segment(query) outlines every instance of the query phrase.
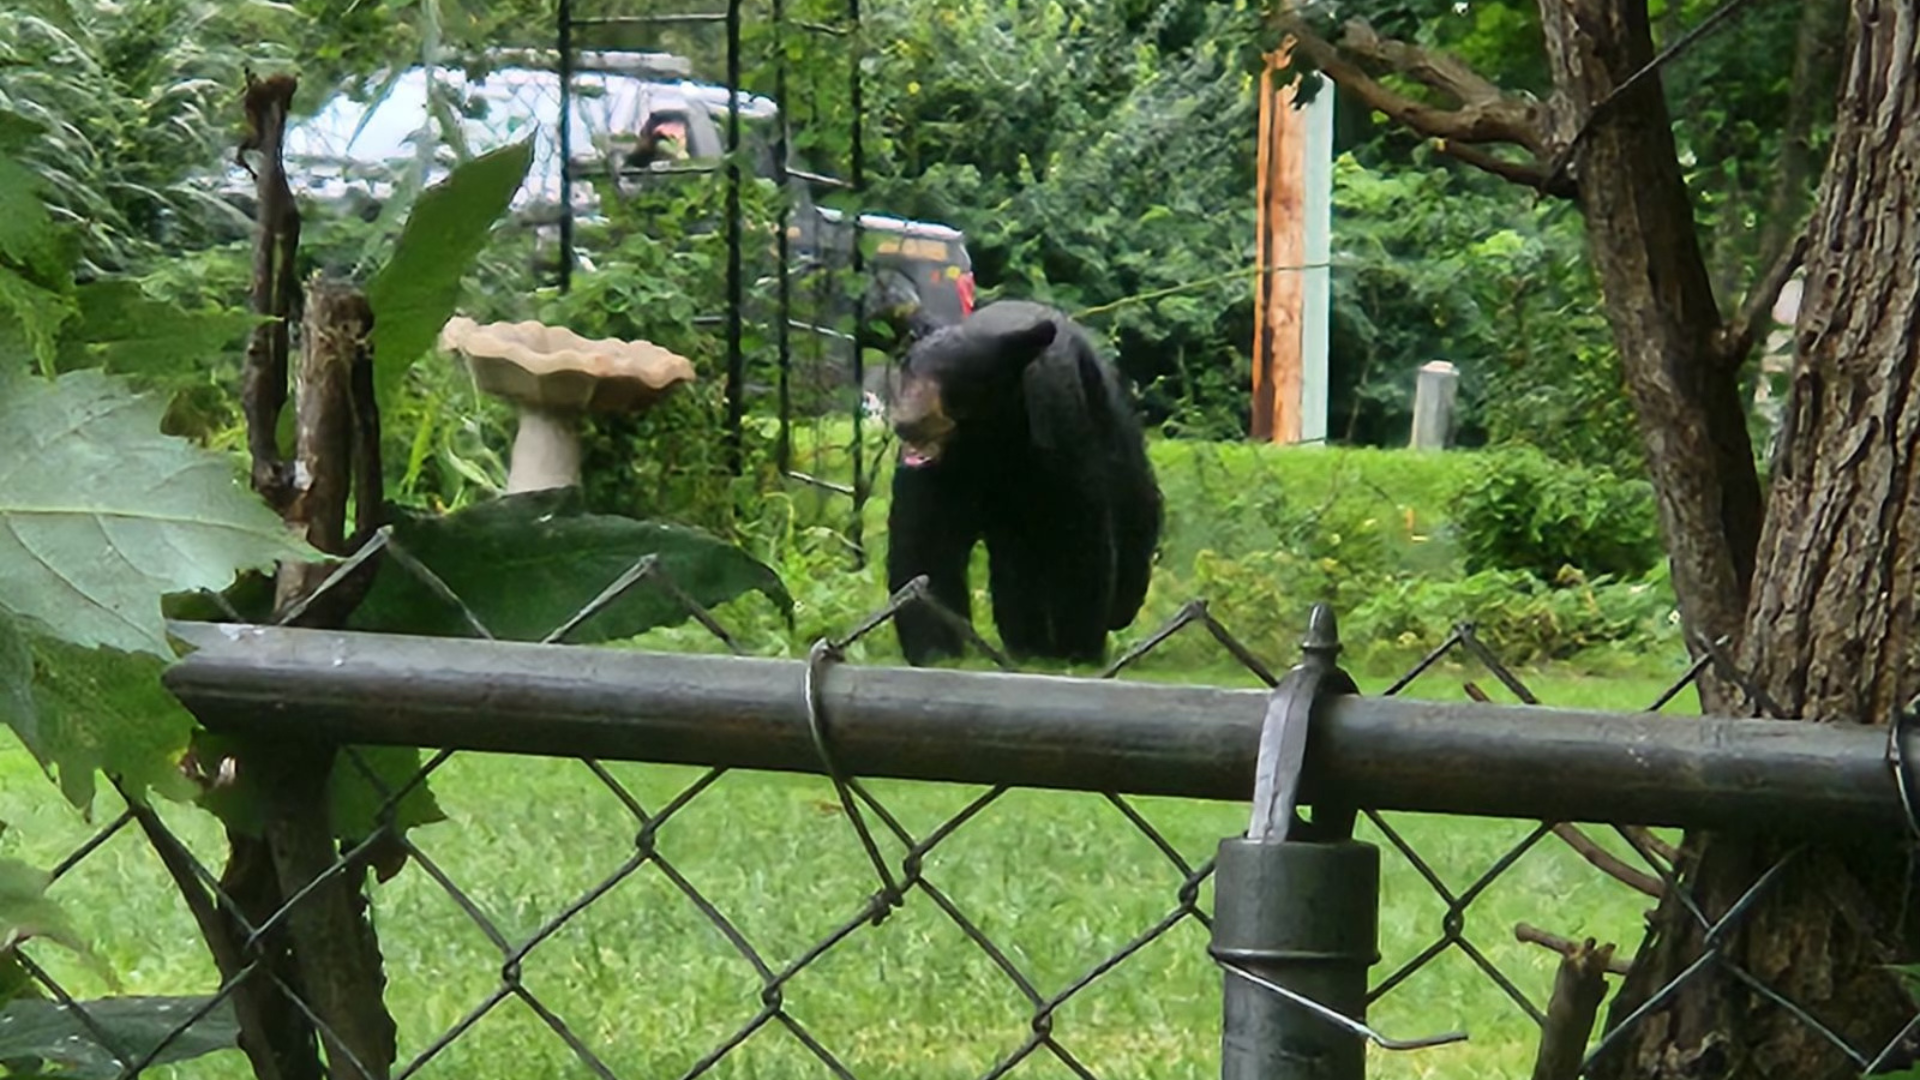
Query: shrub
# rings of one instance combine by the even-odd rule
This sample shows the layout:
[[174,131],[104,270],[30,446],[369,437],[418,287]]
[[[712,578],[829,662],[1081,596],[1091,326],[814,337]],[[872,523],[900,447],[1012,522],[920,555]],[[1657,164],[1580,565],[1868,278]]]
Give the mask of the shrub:
[[1651,485],[1643,480],[1620,478],[1608,470],[1565,465],[1532,447],[1507,447],[1480,455],[1478,466],[1460,485],[1451,515],[1468,572],[1495,570],[1525,571],[1546,582],[1557,581],[1569,566],[1587,576],[1633,579],[1646,575],[1661,562],[1662,550]]
[[1360,642],[1362,655],[1378,662],[1418,654],[1439,644],[1457,623],[1472,622],[1477,636],[1504,662],[1514,666],[1567,658],[1598,647],[1628,645],[1665,648],[1676,644],[1671,587],[1663,580],[1580,582],[1555,589],[1524,570],[1486,570],[1450,581],[1406,576],[1383,582],[1352,610],[1343,628],[1351,640]]

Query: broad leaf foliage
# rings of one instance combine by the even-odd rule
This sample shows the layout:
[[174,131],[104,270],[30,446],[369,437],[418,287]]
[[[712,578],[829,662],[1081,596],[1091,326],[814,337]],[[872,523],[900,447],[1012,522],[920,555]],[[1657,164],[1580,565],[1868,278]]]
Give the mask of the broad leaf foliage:
[[[397,522],[395,537],[407,552],[426,565],[496,638],[538,641],[573,617],[642,558],[655,555],[659,566],[691,599],[710,607],[755,590],[786,610],[792,601],[776,573],[739,549],[695,529],[585,512],[577,489],[567,488],[509,496],[447,516],[412,516]],[[415,574],[396,560],[387,559],[352,624],[360,630],[472,637],[475,632],[457,606],[439,597]],[[685,621],[691,614],[684,603],[654,582],[640,582],[583,623],[566,639],[577,644],[610,640]]]
[[260,567],[303,550],[268,509],[243,488],[228,460],[159,433],[160,401],[130,394],[115,379],[93,372],[77,372],[52,381],[11,379],[0,397],[0,608],[34,620],[68,642],[170,658],[159,601],[165,593],[226,586],[240,568]]
[[424,192],[409,215],[392,258],[368,286],[368,298],[375,315],[374,339],[376,396],[385,410],[409,365],[426,352],[453,311],[459,298],[461,278],[487,243],[492,225],[506,210],[531,161],[533,143],[528,140],[481,156],[455,170],[447,179]]

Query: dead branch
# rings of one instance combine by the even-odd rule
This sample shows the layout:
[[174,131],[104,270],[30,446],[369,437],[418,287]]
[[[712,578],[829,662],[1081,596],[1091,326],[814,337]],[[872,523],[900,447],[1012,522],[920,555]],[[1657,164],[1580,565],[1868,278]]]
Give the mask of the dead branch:
[[1668,843],[1644,826],[1624,826],[1623,831],[1643,857],[1656,858],[1666,863],[1669,868],[1676,864],[1679,856],[1679,849]]
[[1615,949],[1612,944],[1596,947],[1594,940],[1590,938],[1577,946],[1570,943],[1557,973],[1532,1077],[1536,1080],[1575,1080],[1579,1076],[1586,1049],[1606,988],[1604,976],[1610,967]]
[[[353,435],[353,460],[354,530],[346,546],[354,551],[363,546],[386,521],[386,514],[380,445],[381,423],[378,413],[373,370],[374,362],[370,336],[355,353],[349,388]],[[369,306],[365,313],[367,331],[371,334],[373,314]]]
[[[1557,185],[1549,185],[1550,173],[1542,163],[1553,155],[1544,105],[1529,97],[1507,93],[1456,58],[1379,35],[1361,19],[1349,21],[1337,46],[1320,37],[1299,16],[1284,16],[1280,28],[1294,37],[1294,49],[1317,69],[1374,109],[1391,116],[1420,134],[1443,141],[1448,153],[1503,177],[1557,195],[1571,189],[1564,179]],[[1360,65],[1363,61],[1392,70],[1458,103],[1453,109],[1406,96],[1382,83]],[[1532,162],[1513,162],[1485,153],[1462,153],[1462,144],[1507,144],[1526,150]]]
[[338,854],[332,832],[328,786],[337,755],[335,747],[283,745],[253,756],[268,775],[269,807],[265,830],[281,896],[293,898],[284,923],[300,970],[300,989],[327,1052],[328,1075],[345,1080],[386,1080],[396,1055],[396,1026],[383,1001],[385,981],[381,954],[366,915],[363,869],[334,873]]
[[212,955],[223,982],[240,978],[231,996],[239,1023],[238,1042],[258,1080],[282,1080],[279,1058],[262,1034],[275,1029],[275,1012],[284,1006],[263,974],[242,978],[249,966],[239,930],[208,891],[196,869],[193,856],[165,826],[150,805],[141,798],[128,797],[127,807],[183,898]]
[[291,321],[298,306],[298,288],[294,263],[301,223],[284,170],[283,145],[287,116],[298,81],[288,74],[257,79],[249,71],[244,101],[248,130],[235,155],[243,165],[248,151],[259,155],[260,167],[251,169],[256,181],[257,219],[250,298],[252,312],[268,319],[254,328],[247,347],[242,393],[254,487],[275,509],[283,509],[290,498],[291,471],[277,446],[278,417],[287,400]]
[[1378,63],[1458,102],[1465,107],[1494,114],[1515,110],[1528,122],[1524,101],[1510,97],[1496,85],[1453,56],[1381,36],[1361,18],[1346,22],[1340,48],[1345,53]]
[[[330,1075],[358,1080],[385,1080],[396,1055],[396,1027],[383,1002],[385,980],[376,937],[365,917],[364,866],[337,873],[329,783],[338,756],[335,746],[257,746],[249,758],[271,793],[265,831],[280,897],[294,899],[283,924],[300,972],[300,988],[326,1050]],[[315,281],[308,292],[297,383],[297,481],[284,516],[315,548],[334,555],[347,555],[348,507],[364,455],[355,453],[369,426],[355,402],[355,384],[369,388],[371,308],[360,290],[340,283]],[[328,563],[282,563],[277,584],[277,612],[309,599],[331,573]],[[299,625],[340,625],[359,596],[333,591],[306,607]]]
[[1433,144],[1436,149],[1467,164],[1514,183],[1533,188],[1544,194],[1566,198],[1575,198],[1578,194],[1577,179],[1567,175],[1554,175],[1549,170],[1535,162],[1521,162],[1503,158],[1471,145],[1437,138]]
[[[1517,941],[1542,946],[1560,954],[1563,958],[1573,956],[1580,948],[1580,943],[1526,923],[1518,923],[1515,927],[1515,936]],[[1606,962],[1606,973],[1623,976],[1631,971],[1631,960],[1611,957]]]
[[1552,832],[1593,866],[1609,876],[1655,899],[1664,895],[1664,885],[1659,878],[1634,868],[1601,847],[1572,824],[1562,823],[1552,826]]
[[[373,311],[359,289],[316,279],[309,287],[302,335],[303,349],[297,377],[297,477],[286,512],[288,522],[302,529],[308,542],[321,551],[340,556],[350,555],[359,545],[349,538],[348,508],[351,494],[354,510],[353,532],[370,536],[381,514],[378,448],[367,445],[378,438],[377,412],[373,404],[370,341]],[[328,563],[284,563],[279,569],[274,610],[284,613],[303,605],[292,625],[324,627],[340,626],[364,596],[378,561],[371,561],[315,599],[314,595],[335,568]]]

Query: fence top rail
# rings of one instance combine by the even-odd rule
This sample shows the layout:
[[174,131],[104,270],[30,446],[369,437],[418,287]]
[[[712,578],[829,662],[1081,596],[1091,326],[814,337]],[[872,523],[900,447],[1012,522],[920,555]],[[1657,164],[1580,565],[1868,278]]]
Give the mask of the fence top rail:
[[[819,773],[825,771],[804,700],[808,662],[230,625],[175,623],[171,630],[195,649],[165,675],[172,692],[211,730],[269,737]],[[1378,809],[1632,824],[1719,827],[1900,827],[1904,820],[1883,730],[1856,725],[1683,717],[1345,696],[1324,699],[1313,715],[1303,789],[1306,803],[1332,801]],[[1268,692],[984,672],[829,665],[817,677],[826,734],[839,767],[851,775],[1231,800],[1249,799]]]

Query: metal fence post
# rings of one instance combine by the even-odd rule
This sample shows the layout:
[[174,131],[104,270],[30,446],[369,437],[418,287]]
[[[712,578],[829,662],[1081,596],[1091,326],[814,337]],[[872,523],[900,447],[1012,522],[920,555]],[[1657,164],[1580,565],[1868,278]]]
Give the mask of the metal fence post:
[[1365,1014],[1368,969],[1377,959],[1379,851],[1371,845],[1351,840],[1328,842],[1274,841],[1228,838],[1218,850],[1213,956],[1226,964],[1223,1007],[1222,1080],[1363,1080],[1366,1039],[1245,976],[1246,972],[1356,1020]]
[[1296,822],[1294,808],[1308,725],[1315,701],[1324,693],[1354,692],[1353,683],[1332,662],[1339,647],[1330,608],[1316,606],[1305,645],[1306,658],[1275,689],[1261,737],[1251,826],[1247,836],[1223,839],[1218,851],[1214,929],[1210,953],[1224,968],[1222,1080],[1364,1080],[1366,1041],[1352,1028],[1365,1012],[1368,968],[1377,960],[1379,857],[1378,848],[1351,839],[1352,812],[1317,805],[1313,825]]

